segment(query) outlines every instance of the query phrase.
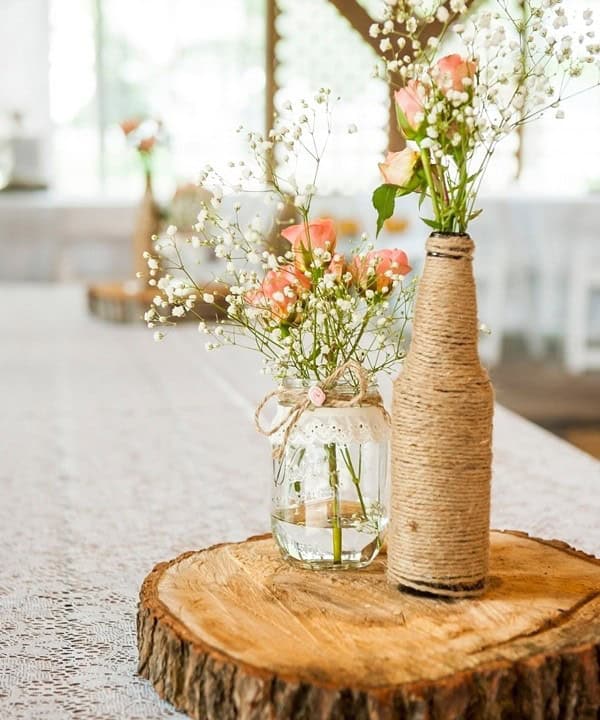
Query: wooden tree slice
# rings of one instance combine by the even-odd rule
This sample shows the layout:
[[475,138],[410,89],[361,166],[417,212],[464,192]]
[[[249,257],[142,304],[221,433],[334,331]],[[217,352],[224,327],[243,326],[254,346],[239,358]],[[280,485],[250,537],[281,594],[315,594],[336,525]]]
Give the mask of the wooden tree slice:
[[[115,322],[142,322],[144,314],[152,304],[154,298],[157,294],[157,290],[143,285],[135,281],[98,283],[88,286],[87,292],[88,306],[91,313],[105,320]],[[202,288],[207,292],[212,293],[218,300],[217,304],[208,304],[201,301],[197,302],[194,309],[197,314],[190,313],[179,320],[197,322],[199,316],[208,321],[213,321],[226,316],[225,307],[226,307],[224,287],[216,283],[208,283]]]
[[144,287],[134,281],[128,282],[116,282],[96,283],[89,286],[87,290],[88,307],[91,313],[105,320],[115,322],[140,322],[145,312],[149,308],[156,293],[152,288]]
[[142,585],[138,616],[139,674],[151,680],[160,695],[194,718],[212,720],[394,720],[597,720],[600,716],[600,561],[557,542],[546,542],[518,533],[491,533],[491,574],[487,593],[479,599],[445,600],[405,594],[385,583],[385,556],[363,571],[313,572],[294,568],[282,560],[270,536],[188,553],[156,567]]

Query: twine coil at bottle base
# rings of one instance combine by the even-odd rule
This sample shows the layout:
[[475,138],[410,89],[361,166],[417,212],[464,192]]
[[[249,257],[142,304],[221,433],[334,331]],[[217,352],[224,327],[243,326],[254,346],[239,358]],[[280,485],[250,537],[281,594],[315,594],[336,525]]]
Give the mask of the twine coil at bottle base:
[[[389,415],[383,406],[383,402],[379,393],[369,392],[369,376],[364,367],[357,362],[351,360],[340,366],[322,381],[307,388],[292,389],[286,388],[279,388],[267,394],[259,404],[255,412],[255,428],[263,435],[271,437],[283,429],[283,435],[281,443],[273,448],[272,455],[274,459],[281,459],[291,434],[303,413],[311,408],[320,407],[346,408],[369,405],[380,407],[389,422]],[[278,399],[279,403],[290,407],[289,411],[285,417],[270,428],[265,428],[261,423],[260,417],[263,409],[274,396]],[[335,391],[335,384],[348,372],[353,373],[358,382],[358,389],[354,395],[349,396],[347,392]]]
[[491,438],[493,411],[493,391],[486,371],[482,368],[478,353],[478,325],[475,287],[472,268],[473,243],[469,236],[433,234],[428,240],[426,262],[418,290],[412,342],[401,374],[395,382],[392,418],[392,483],[391,524],[388,542],[388,580],[401,588],[450,597],[472,596],[483,593],[488,569],[491,468]]

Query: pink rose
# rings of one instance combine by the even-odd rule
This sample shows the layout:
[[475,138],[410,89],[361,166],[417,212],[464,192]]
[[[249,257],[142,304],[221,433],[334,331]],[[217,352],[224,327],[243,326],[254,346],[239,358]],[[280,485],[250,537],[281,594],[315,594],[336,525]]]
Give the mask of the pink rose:
[[415,165],[419,158],[419,154],[408,148],[398,152],[388,152],[385,161],[378,165],[383,178],[386,183],[402,187],[407,185],[412,177]]
[[345,258],[341,255],[335,254],[332,259],[328,267],[327,274],[334,275],[337,280],[341,279],[345,271],[345,267],[346,263]]
[[326,218],[313,220],[308,225],[302,224],[294,225],[284,229],[281,234],[291,243],[298,267],[304,269],[312,264],[313,251],[317,249],[333,253],[336,245],[336,232],[333,220]]
[[460,54],[450,54],[440,59],[437,63],[434,69],[433,76],[441,90],[446,92],[450,89],[461,92],[465,91],[466,87],[463,81],[474,77],[476,70],[476,62],[464,59]]
[[396,91],[394,95],[397,107],[401,110],[411,128],[416,130],[420,125],[424,118],[424,89],[415,79],[408,81],[407,86]]
[[406,253],[397,249],[386,249],[367,253],[364,257],[354,257],[353,274],[360,288],[380,291],[391,286],[394,280],[401,276],[407,275],[411,270]]
[[316,385],[309,388],[307,395],[312,404],[318,407],[322,407],[326,399],[326,395],[322,388]]
[[246,294],[245,299],[248,304],[257,308],[270,310],[273,315],[281,320],[286,320],[290,315],[302,292],[310,287],[310,281],[305,275],[292,265],[288,265],[276,270],[271,270],[267,272],[259,289]]

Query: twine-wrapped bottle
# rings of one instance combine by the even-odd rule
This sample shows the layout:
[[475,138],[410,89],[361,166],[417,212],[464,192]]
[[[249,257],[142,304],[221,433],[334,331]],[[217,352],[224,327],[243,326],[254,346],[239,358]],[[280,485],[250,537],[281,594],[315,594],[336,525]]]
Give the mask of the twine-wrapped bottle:
[[476,295],[472,266],[474,245],[469,236],[433,233],[427,241],[427,255],[416,303],[413,337],[404,368],[394,387],[392,439],[392,496],[388,559],[388,579],[399,587],[444,596],[468,596],[483,593],[488,569],[493,391],[489,378],[479,359]]

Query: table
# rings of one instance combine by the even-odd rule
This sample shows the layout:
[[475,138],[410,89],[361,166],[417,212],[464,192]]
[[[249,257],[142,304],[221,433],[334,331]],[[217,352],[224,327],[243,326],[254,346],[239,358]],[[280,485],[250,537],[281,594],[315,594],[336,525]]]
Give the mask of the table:
[[[0,716],[5,720],[85,718],[100,720],[179,717],[136,675],[135,614],[139,584],[156,562],[220,541],[239,540],[268,530],[269,459],[266,441],[256,435],[251,419],[255,404],[270,383],[257,373],[258,358],[242,351],[204,352],[203,339],[192,326],[176,328],[157,346],[145,327],[108,325],[86,316],[84,290],[76,286],[0,285],[0,305],[3,309],[0,350]],[[500,528],[519,528],[544,538],[558,537],[583,550],[600,555],[600,463],[501,407],[496,415],[493,526]]]

